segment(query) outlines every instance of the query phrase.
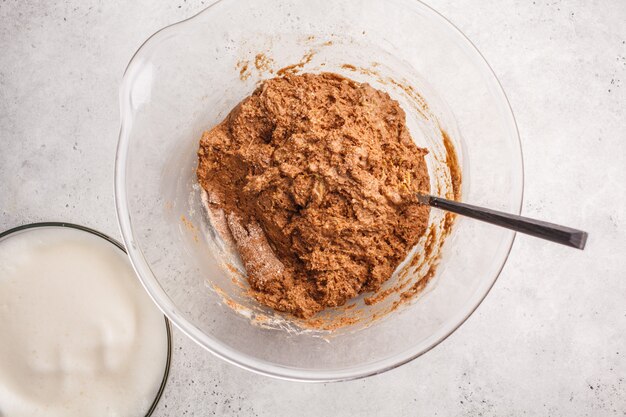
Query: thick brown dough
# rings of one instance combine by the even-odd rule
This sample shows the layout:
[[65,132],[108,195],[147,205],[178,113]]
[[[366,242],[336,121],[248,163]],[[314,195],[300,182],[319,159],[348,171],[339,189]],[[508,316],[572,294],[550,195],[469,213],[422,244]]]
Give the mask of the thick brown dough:
[[265,81],[252,95],[241,102],[223,122],[203,134],[198,152],[199,162],[197,173],[200,184],[208,192],[210,209],[224,210],[228,226],[244,264],[255,297],[261,302],[277,310],[308,318],[326,307],[339,306],[362,292],[375,291],[387,280],[428,227],[429,207],[418,204],[414,193],[429,190],[429,177],[424,157],[427,151],[415,146],[405,125],[405,115],[398,103],[383,92],[332,73],[287,75]]

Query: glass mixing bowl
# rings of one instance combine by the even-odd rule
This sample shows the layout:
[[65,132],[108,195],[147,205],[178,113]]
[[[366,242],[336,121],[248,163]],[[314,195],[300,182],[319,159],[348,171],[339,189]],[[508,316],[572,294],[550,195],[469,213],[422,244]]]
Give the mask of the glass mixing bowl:
[[[386,91],[402,105],[407,115],[407,123],[417,145],[429,147],[428,162],[432,193],[445,194],[449,172],[445,165],[445,148],[439,131],[445,129],[455,147],[463,173],[462,201],[519,214],[523,189],[522,155],[515,121],[502,88],[484,58],[461,32],[431,8],[415,0],[333,0],[311,2],[307,0],[220,0],[192,18],[158,31],[141,46],[128,65],[121,87],[121,129],[116,164],[115,188],[118,219],[128,254],[146,290],[171,321],[196,342],[223,359],[255,372],[286,379],[310,381],[346,380],[383,372],[420,356],[447,337],[476,309],[496,280],[508,256],[515,235],[510,231],[459,217],[433,263],[440,263],[435,274],[418,298],[379,319],[373,320],[385,305],[365,306],[362,295],[356,301],[356,310],[369,319],[368,325],[349,325],[333,332],[303,330],[286,319],[274,326],[259,325],[260,311],[273,314],[237,294],[236,273],[241,267],[234,256],[230,270],[224,266],[224,245],[208,223],[195,176],[197,145],[202,132],[220,122],[236,104],[253,91],[260,80],[275,76],[278,69],[293,65],[292,70],[336,72]],[[433,209],[430,224],[442,216]],[[411,272],[416,280],[424,270]]]
[[[90,234],[98,238],[100,238],[110,243],[126,254],[126,250],[120,242],[103,233],[85,226],[64,222],[40,222],[38,223],[31,223],[18,226],[0,233],[0,242],[10,239],[22,233],[36,232],[42,229],[59,228],[67,228]],[[172,351],[172,340],[170,324],[165,316],[164,321],[166,332],[167,354],[165,361],[163,377],[153,400],[149,405],[149,409],[145,412],[144,417],[151,417],[156,409],[164,391],[167,383],[170,370]],[[137,392],[125,392],[124,395],[137,395]],[[99,414],[103,410],[96,410]]]

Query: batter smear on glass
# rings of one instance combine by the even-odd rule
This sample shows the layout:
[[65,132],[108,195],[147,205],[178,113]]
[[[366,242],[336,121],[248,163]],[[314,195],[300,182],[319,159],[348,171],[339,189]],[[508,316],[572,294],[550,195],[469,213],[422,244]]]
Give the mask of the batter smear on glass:
[[430,208],[417,203],[416,191],[429,192],[429,177],[424,157],[428,151],[414,145],[405,123],[405,114],[397,102],[381,91],[332,73],[295,75],[289,74],[265,81],[254,93],[235,107],[223,122],[203,134],[198,152],[198,180],[207,194],[209,212],[220,216],[227,223],[220,232],[234,243],[244,264],[254,298],[276,310],[307,318],[327,307],[339,306],[360,293],[375,291],[385,282],[427,229]]

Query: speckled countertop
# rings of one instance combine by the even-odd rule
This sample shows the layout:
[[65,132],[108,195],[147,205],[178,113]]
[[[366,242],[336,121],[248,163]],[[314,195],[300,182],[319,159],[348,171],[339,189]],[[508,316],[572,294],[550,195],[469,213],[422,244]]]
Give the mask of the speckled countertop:
[[[382,375],[349,383],[314,385],[277,381],[249,373],[220,361],[175,330],[173,363],[170,379],[155,416],[214,415],[270,416],[285,415],[318,416],[375,415],[379,416],[450,415],[514,416],[525,415],[566,416],[626,416],[626,170],[626,1],[434,0],[429,3],[455,23],[481,50],[500,78],[515,113],[523,145],[526,172],[524,213],[589,230],[588,248],[581,252],[519,235],[510,258],[493,290],[477,311],[456,333],[418,360]],[[0,229],[41,220],[64,220],[87,225],[119,238],[113,203],[113,161],[118,132],[118,87],[125,65],[142,41],[158,29],[201,11],[206,2],[193,0],[157,1],[0,1]]]

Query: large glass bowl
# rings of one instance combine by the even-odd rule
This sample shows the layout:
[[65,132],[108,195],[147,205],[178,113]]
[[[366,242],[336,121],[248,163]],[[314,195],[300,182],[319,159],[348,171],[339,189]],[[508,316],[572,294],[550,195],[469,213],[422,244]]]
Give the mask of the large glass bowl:
[[[348,326],[326,335],[315,331],[302,331],[288,323],[272,328],[255,324],[222,296],[234,295],[233,275],[224,267],[217,238],[208,225],[195,176],[196,152],[201,132],[220,122],[239,101],[251,93],[261,80],[275,75],[278,68],[297,64],[300,71],[334,71],[385,90],[402,105],[407,114],[407,123],[416,142],[432,150],[428,161],[434,194],[446,191],[437,182],[443,172],[441,135],[433,134],[433,127],[446,129],[456,149],[463,172],[462,200],[513,213],[520,212],[523,188],[522,156],[515,121],[504,93],[492,70],[469,40],[447,20],[426,5],[414,0],[255,0],[221,0],[187,20],[160,30],[144,43],[129,63],[121,87],[121,129],[116,164],[115,187],[117,211],[122,235],[133,264],[146,290],[170,320],[192,339],[221,358],[255,372],[286,379],[310,381],[346,380],[380,373],[420,356],[451,334],[475,310],[495,282],[507,258],[514,238],[514,232],[459,217],[441,250],[438,269],[423,293],[409,304],[365,326]],[[432,115],[426,124],[410,98],[424,98],[429,105],[420,107]],[[360,296],[357,305],[366,316],[379,307],[365,306]],[[432,220],[442,215],[432,210]]]

